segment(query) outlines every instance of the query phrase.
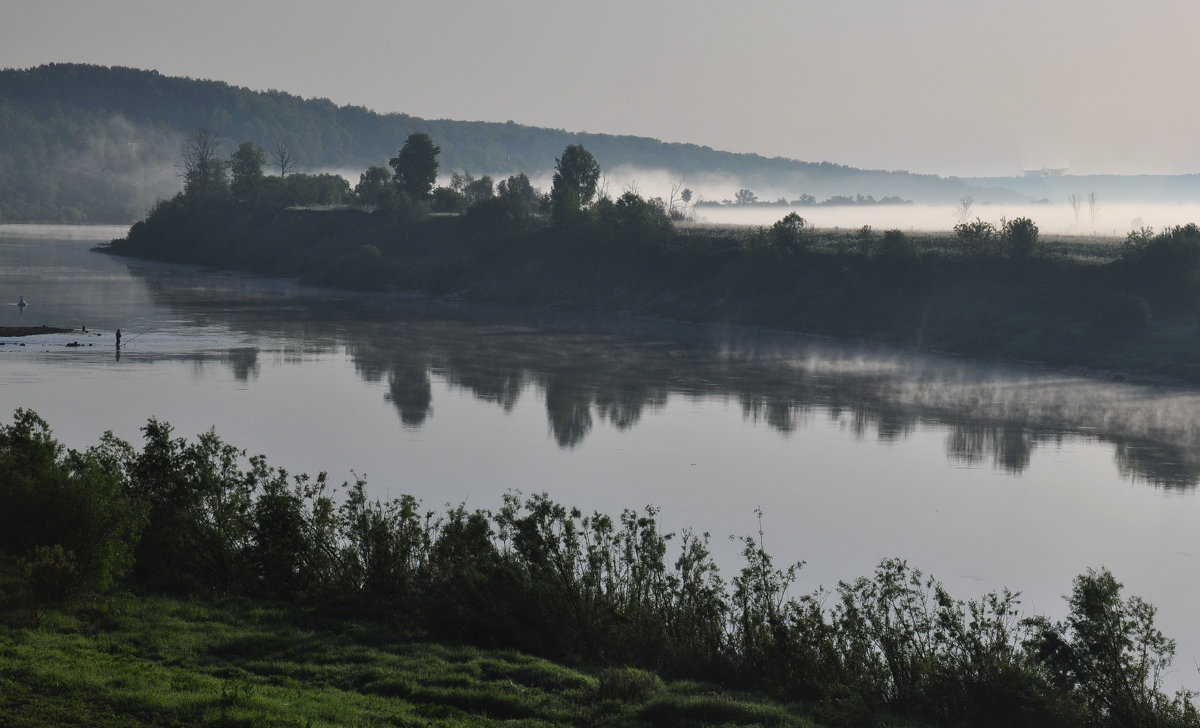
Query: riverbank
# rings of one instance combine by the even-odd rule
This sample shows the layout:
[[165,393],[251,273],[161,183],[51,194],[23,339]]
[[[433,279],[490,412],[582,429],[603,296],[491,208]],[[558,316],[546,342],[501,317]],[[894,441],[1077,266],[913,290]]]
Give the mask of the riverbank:
[[688,681],[665,681],[652,672],[629,668],[587,670],[569,667],[511,650],[494,650],[425,641],[407,629],[403,618],[386,610],[359,605],[312,607],[233,598],[189,600],[123,593],[30,612],[7,603],[0,607],[0,722],[12,728],[60,725],[118,726],[143,725],[204,726],[495,726],[499,725],[582,726],[743,725],[814,726],[790,707],[752,693],[731,692],[717,685]]
[[1200,238],[1180,256],[1134,256],[1129,246],[1100,246],[1094,255],[1071,245],[1041,245],[1026,256],[1010,256],[948,236],[805,231],[783,245],[770,229],[640,227],[638,221],[554,226],[543,220],[482,219],[473,215],[401,219],[359,210],[271,210],[226,201],[206,204],[177,201],[163,206],[107,249],[118,254],[247,270],[325,285],[370,290],[414,290],[482,302],[554,307],[570,310],[620,312],[696,322],[753,325],[883,343],[906,350],[933,351],[1088,368],[1200,382],[1199,288]]

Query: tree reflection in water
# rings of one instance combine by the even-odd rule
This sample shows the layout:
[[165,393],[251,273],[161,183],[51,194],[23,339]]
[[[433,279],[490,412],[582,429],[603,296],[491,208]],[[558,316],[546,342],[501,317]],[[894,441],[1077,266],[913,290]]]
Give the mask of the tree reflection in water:
[[[859,437],[899,442],[925,427],[946,428],[945,451],[951,460],[975,467],[985,463],[1013,474],[1027,470],[1036,448],[1076,436],[1113,443],[1118,471],[1127,478],[1165,488],[1192,489],[1200,480],[1200,396],[1195,392],[1103,381],[1032,368],[892,351],[885,348],[750,330],[682,325],[612,317],[573,317],[538,311],[448,308],[430,302],[370,311],[374,320],[363,318],[361,307],[329,314],[327,308],[306,308],[294,305],[268,314],[256,307],[242,317],[234,306],[229,312],[233,326],[252,333],[291,331],[299,341],[328,340],[346,348],[360,377],[369,382],[387,381],[386,399],[396,407],[405,426],[420,427],[433,413],[433,378],[511,412],[526,388],[541,388],[552,438],[563,448],[575,447],[601,422],[623,431],[635,426],[646,412],[663,409],[672,396],[728,398],[738,403],[745,418],[791,436],[814,417],[824,415]],[[224,359],[240,381],[259,375],[258,349],[231,349]],[[163,301],[172,307],[187,307],[186,299],[176,296]]]

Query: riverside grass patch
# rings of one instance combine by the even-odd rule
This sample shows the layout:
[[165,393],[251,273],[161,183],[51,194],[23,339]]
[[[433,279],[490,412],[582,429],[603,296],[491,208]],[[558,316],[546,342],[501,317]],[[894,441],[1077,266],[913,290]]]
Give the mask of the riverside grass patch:
[[504,726],[814,725],[783,706],[750,696],[731,696],[715,687],[693,682],[665,683],[655,675],[638,671],[638,680],[649,688],[612,691],[612,669],[593,674],[516,652],[410,641],[400,614],[372,620],[338,619],[306,609],[235,600],[205,603],[166,598],[118,595],[46,610],[35,628],[27,611],[9,603],[0,614],[0,724],[17,728],[25,726]]

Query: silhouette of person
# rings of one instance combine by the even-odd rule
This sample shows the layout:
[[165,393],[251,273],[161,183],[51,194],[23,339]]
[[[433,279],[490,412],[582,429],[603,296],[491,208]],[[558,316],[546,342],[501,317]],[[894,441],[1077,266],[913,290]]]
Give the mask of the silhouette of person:
[[121,335],[120,329],[117,329],[115,334],[116,342],[116,360],[119,361],[120,359]]

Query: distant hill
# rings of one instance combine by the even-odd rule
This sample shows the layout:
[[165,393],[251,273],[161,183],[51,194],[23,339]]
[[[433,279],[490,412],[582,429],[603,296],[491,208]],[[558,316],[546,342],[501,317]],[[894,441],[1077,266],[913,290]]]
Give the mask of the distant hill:
[[29,221],[130,222],[141,217],[156,200],[174,194],[181,186],[174,167],[184,135],[202,126],[219,135],[226,153],[247,139],[269,150],[282,141],[297,154],[302,171],[337,170],[357,182],[357,174],[370,165],[385,165],[412,131],[428,132],[441,148],[441,172],[447,176],[457,169],[496,176],[522,171],[545,179],[567,144],[584,144],[614,180],[671,179],[698,190],[708,199],[732,198],[740,187],[752,189],[762,199],[870,195],[877,198],[894,196],[920,203],[954,203],[967,194],[979,201],[1004,202],[1038,198],[1038,193],[1014,189],[1009,180],[967,180],[726,152],[692,144],[666,143],[651,138],[572,132],[505,123],[428,120],[404,114],[380,114],[359,106],[338,106],[326,99],[306,99],[276,90],[258,92],[221,82],[165,76],[155,71],[76,64],[52,64],[30,69],[0,70],[0,222]]

